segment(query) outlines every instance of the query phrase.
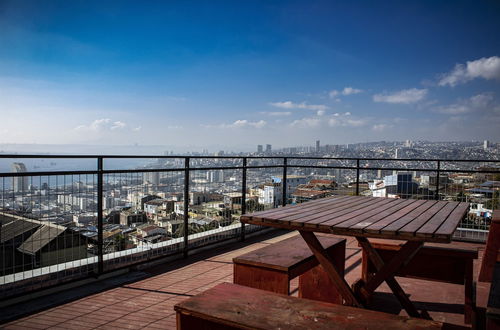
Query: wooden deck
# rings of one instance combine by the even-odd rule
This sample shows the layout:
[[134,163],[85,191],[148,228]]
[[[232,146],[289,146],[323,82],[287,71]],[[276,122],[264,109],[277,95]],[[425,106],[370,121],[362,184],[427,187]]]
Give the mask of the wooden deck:
[[[0,324],[0,328],[11,329],[137,329],[145,328],[152,329],[174,329],[176,325],[175,320],[174,305],[190,296],[195,295],[222,282],[232,282],[233,274],[232,258],[261,247],[297,234],[296,232],[273,237],[270,233],[257,238],[253,238],[244,243],[237,243],[193,256],[188,259],[144,270],[142,278],[135,281],[110,288],[103,288],[97,293],[91,293],[22,317],[5,324]],[[424,305],[434,320],[463,325],[463,288],[459,285],[400,278],[398,281],[418,307]],[[349,237],[347,242],[346,261],[346,278],[348,283],[352,283],[361,276],[361,251],[355,238]],[[373,309],[404,315],[397,301],[390,293],[390,289],[384,284],[378,289],[373,302]],[[478,283],[478,306],[486,306],[488,284]],[[484,245],[454,242],[450,246],[459,245],[484,247]],[[474,270],[476,279],[480,267],[477,263]],[[297,286],[298,280],[293,280],[292,288]],[[33,301],[29,305],[37,305],[37,301]],[[0,314],[9,312],[6,308]]]

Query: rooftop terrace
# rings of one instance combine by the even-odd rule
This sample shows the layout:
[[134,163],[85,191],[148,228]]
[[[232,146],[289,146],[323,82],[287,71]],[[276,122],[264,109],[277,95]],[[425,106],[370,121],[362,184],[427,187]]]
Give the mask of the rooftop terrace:
[[[177,303],[223,282],[232,282],[233,271],[232,258],[242,254],[297,234],[297,232],[272,231],[248,239],[244,242],[234,243],[221,247],[213,248],[184,259],[128,273],[118,277],[90,284],[61,293],[36,299],[4,309],[0,313],[0,327],[7,329],[138,329],[142,328],[155,329],[172,329],[177,326],[173,306]],[[433,319],[463,326],[463,288],[458,285],[400,278],[399,282],[419,308],[426,308]],[[361,276],[361,250],[353,237],[348,237],[346,256],[346,279],[351,284]],[[377,310],[404,315],[405,314],[384,283],[377,291],[371,307]],[[477,279],[484,244],[460,242],[455,241],[450,245],[458,246],[478,247],[480,252],[474,268],[474,275]],[[486,284],[478,282],[477,299],[478,306],[485,306],[489,288]],[[291,286],[297,287],[296,279]]]

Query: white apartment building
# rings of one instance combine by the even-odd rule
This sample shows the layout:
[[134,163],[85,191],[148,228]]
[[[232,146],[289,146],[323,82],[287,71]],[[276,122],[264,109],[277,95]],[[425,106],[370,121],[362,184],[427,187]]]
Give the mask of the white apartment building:
[[[27,192],[28,190],[28,183],[29,185],[28,177],[24,176],[21,176],[17,177],[13,177],[12,180],[12,187],[15,193],[16,192]],[[23,163],[16,162],[12,163],[11,168],[12,172],[20,173],[27,172],[27,171],[26,167],[24,163]]]

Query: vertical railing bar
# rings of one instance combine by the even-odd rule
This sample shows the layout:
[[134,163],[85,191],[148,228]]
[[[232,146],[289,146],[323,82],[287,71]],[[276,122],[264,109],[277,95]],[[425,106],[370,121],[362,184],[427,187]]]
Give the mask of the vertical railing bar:
[[359,194],[359,188],[360,170],[360,158],[356,159],[356,196],[360,195]]
[[287,157],[284,157],[283,160],[283,169],[282,188],[282,205],[283,207],[286,206],[287,202]]
[[437,165],[436,186],[436,190],[435,199],[438,200],[439,200],[439,193],[440,179],[440,175],[441,161],[439,160],[437,160]]
[[[246,213],[246,196],[247,176],[247,158],[243,156],[242,161],[242,172],[242,192],[241,213],[242,215]],[[245,225],[242,221],[241,224],[241,235],[240,237],[241,241],[245,241]]]
[[185,163],[184,194],[184,238],[183,255],[186,259],[188,255],[188,250],[189,220],[189,212],[188,214],[189,206],[189,192],[190,170],[190,157],[185,157]]
[[97,162],[98,171],[97,176],[97,209],[98,231],[98,275],[100,275],[104,272],[103,257],[103,196],[103,157],[98,157]]

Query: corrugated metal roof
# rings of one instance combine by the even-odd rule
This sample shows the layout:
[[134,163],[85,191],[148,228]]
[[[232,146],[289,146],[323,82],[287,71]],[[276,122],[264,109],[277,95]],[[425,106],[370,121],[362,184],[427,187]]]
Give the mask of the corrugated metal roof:
[[26,221],[12,217],[7,216],[3,215],[0,215],[1,220],[0,235],[0,243],[5,243],[5,242],[13,239],[18,236],[31,231],[36,228],[40,226],[40,224],[32,221]]
[[319,196],[326,194],[326,191],[310,190],[306,190],[296,189],[292,194],[292,196],[303,197],[311,198]]
[[334,183],[334,181],[332,180],[316,179],[312,179],[314,180],[310,180],[310,183],[314,185],[322,184],[325,185],[333,185]]
[[32,234],[17,248],[21,253],[34,254],[67,229],[66,227],[52,223],[48,221],[42,221],[5,213],[0,213],[1,222],[0,239],[1,243],[11,240],[18,236],[33,230],[37,230]]
[[33,255],[37,253],[41,249],[67,229],[61,226],[47,225],[43,225],[35,232],[18,247],[18,251],[24,253]]

